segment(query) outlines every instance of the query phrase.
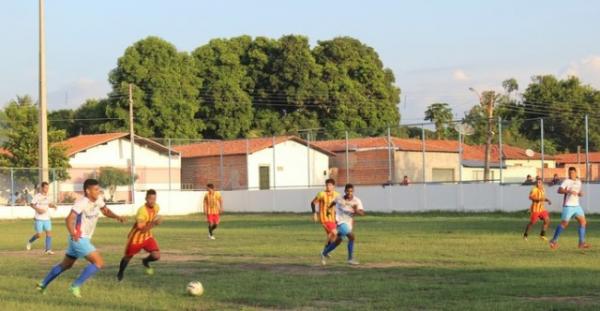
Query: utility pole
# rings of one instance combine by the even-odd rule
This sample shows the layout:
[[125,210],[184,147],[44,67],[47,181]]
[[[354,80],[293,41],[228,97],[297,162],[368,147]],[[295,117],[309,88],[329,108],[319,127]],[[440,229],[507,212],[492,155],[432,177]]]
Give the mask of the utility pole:
[[483,97],[478,91],[473,88],[468,89],[473,92],[478,96],[480,103],[486,110],[487,124],[486,143],[485,147],[484,170],[484,181],[490,181],[490,169],[491,147],[493,136],[494,135],[493,128],[493,113],[495,97],[495,91],[489,91],[485,92]]
[[47,131],[48,127],[47,122],[47,98],[46,75],[45,42],[45,14],[44,9],[45,5],[44,0],[39,0],[39,170],[39,182],[45,181],[49,181],[48,154],[48,140]]
[[131,198],[132,204],[135,204],[135,154],[134,150],[135,146],[134,122],[133,111],[133,87],[130,82],[128,90],[129,100],[129,129],[131,149],[131,159],[130,163],[131,175]]

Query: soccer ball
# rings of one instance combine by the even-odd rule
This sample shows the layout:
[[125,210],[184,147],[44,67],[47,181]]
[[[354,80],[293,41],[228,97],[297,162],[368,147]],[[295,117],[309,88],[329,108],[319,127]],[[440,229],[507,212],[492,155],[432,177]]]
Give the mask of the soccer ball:
[[187,286],[186,290],[189,295],[196,296],[200,296],[203,294],[204,290],[202,283],[198,281],[191,281]]

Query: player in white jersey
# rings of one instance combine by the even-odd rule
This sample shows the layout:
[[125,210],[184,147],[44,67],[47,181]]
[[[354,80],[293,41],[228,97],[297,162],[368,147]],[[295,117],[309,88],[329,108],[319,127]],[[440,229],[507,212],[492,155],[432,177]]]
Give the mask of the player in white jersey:
[[95,230],[97,221],[101,213],[107,217],[115,219],[122,223],[125,223],[125,218],[117,215],[107,208],[100,194],[100,189],[98,181],[94,179],[87,179],[84,183],[83,187],[84,191],[84,196],[76,201],[69,215],[66,219],[66,224],[70,237],[68,243],[69,244],[63,261],[52,268],[49,273],[42,282],[38,284],[37,289],[44,294],[49,283],[57,277],[63,272],[71,268],[76,260],[83,257],[90,262],[84,269],[78,278],[72,284],[69,289],[72,294],[77,298],[81,298],[80,289],[81,285],[103,267],[104,262],[100,254],[91,243],[91,239]]
[[45,249],[44,253],[50,255],[54,254],[51,247],[52,243],[52,238],[51,234],[52,226],[51,219],[49,213],[49,209],[52,208],[56,209],[56,205],[50,202],[48,196],[49,186],[48,182],[42,182],[40,186],[40,192],[34,196],[30,205],[35,211],[34,220],[34,224],[35,234],[27,242],[26,249],[31,251],[32,243],[40,238],[41,234],[45,231]]
[[579,243],[578,247],[581,249],[591,248],[589,244],[585,242],[586,224],[587,226],[585,215],[579,201],[583,194],[581,182],[577,176],[577,172],[575,167],[569,167],[568,172],[569,178],[564,180],[557,192],[564,195],[563,204],[563,209],[561,217],[561,222],[557,227],[553,238],[550,242],[550,247],[554,249],[558,248],[558,238],[562,231],[567,228],[568,225],[571,218],[575,217],[580,226],[578,230],[579,238]]
[[351,184],[346,184],[343,196],[339,196],[331,203],[331,207],[335,206],[336,210],[336,219],[338,236],[335,242],[324,251],[321,257],[321,263],[325,266],[327,257],[342,241],[344,237],[348,237],[348,264],[353,265],[357,265],[360,263],[355,260],[353,254],[355,238],[355,234],[353,233],[354,217],[356,215],[364,216],[365,214],[362,202],[358,197],[354,196],[354,186]]

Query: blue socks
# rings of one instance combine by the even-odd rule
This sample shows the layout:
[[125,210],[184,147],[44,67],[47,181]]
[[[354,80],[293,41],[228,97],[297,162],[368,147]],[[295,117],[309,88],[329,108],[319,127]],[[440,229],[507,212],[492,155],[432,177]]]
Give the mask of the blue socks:
[[352,260],[353,258],[353,254],[354,240],[349,240],[348,243],[347,247],[348,249],[348,260]]
[[84,268],[79,277],[73,282],[72,286],[75,287],[80,287],[85,281],[91,277],[97,272],[100,270],[95,264],[91,263],[89,265]]
[[45,278],[42,282],[42,286],[45,287],[47,287],[50,282],[51,282],[57,277],[64,271],[60,264],[58,264],[53,267]]
[[558,242],[558,238],[560,234],[561,234],[564,229],[560,224],[556,227],[556,229],[554,235],[552,239],[552,241],[556,242],[557,240]]
[[582,226],[581,225],[578,229],[579,239],[579,243],[581,244],[585,242],[585,239],[586,227]]
[[327,246],[325,248],[322,254],[325,255],[327,255],[332,251],[338,246],[335,242],[329,242]]
[[36,240],[37,240],[37,238],[35,234],[29,239],[29,241],[27,242],[32,243]]
[[52,237],[46,236],[45,241],[45,249],[46,251],[51,250],[52,241]]

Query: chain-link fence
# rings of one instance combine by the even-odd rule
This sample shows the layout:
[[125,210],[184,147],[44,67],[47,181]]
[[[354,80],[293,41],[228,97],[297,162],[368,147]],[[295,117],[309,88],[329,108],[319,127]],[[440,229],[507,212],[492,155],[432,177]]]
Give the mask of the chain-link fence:
[[[590,135],[589,121],[586,117],[579,120],[541,119],[511,120],[491,119],[490,132],[486,121],[479,123],[454,121],[443,124],[426,123],[406,125],[370,131],[330,133],[321,129],[302,130],[293,135],[227,140],[213,140],[136,137],[135,148],[131,148],[128,135],[124,134],[100,141],[89,140],[89,144],[70,154],[70,169],[49,169],[51,195],[60,203],[71,203],[82,191],[82,183],[87,177],[100,179],[108,201],[118,203],[132,202],[132,192],[153,188],[160,191],[187,190],[204,190],[209,183],[222,190],[270,190],[321,187],[328,178],[334,178],[340,186],[347,183],[363,186],[408,186],[412,184],[429,184],[493,182],[503,184],[533,184],[536,178],[541,178],[548,184],[555,185],[565,178],[569,167],[577,167],[579,178],[588,182],[600,181],[600,153],[594,152],[600,143],[600,135]],[[39,183],[39,168],[0,168],[0,205],[23,205],[29,202]]]

